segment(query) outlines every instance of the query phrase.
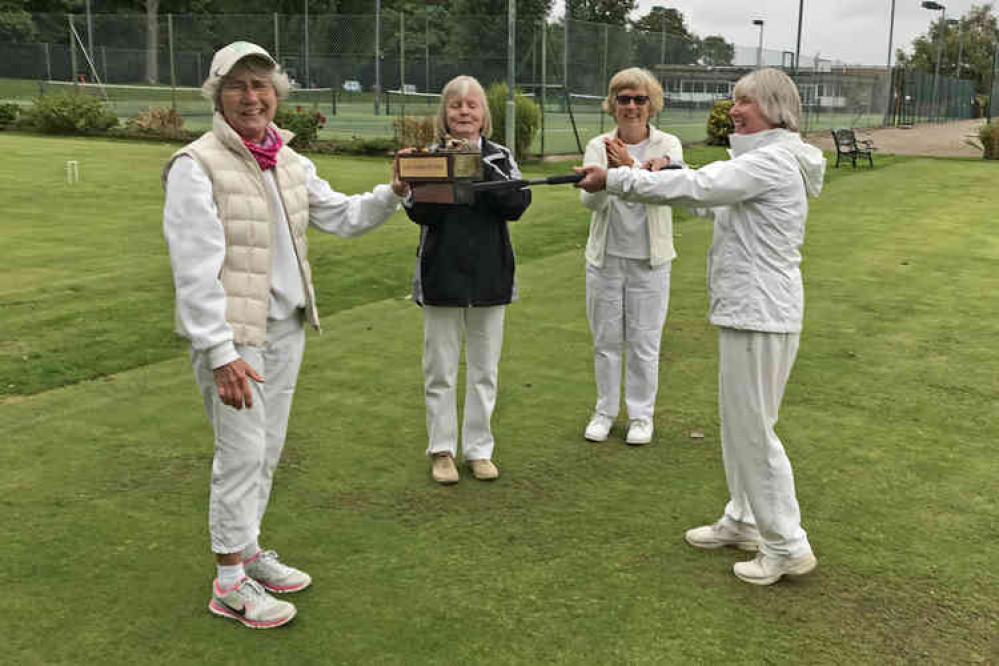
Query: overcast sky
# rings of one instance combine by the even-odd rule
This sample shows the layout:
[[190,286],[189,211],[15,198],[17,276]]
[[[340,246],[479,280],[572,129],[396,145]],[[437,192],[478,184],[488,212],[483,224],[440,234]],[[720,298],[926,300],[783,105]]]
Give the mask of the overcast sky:
[[[852,64],[885,65],[888,55],[888,39],[892,0],[804,0],[801,46],[801,59],[803,63],[818,52],[823,59],[833,59]],[[662,6],[679,9],[692,32],[701,37],[719,34],[736,45],[755,48],[759,39],[759,28],[751,23],[755,19],[764,19],[763,39],[764,48],[780,51],[795,51],[800,0],[639,0],[639,9],[632,18],[647,14],[652,6]],[[910,52],[912,39],[927,31],[930,22],[939,16],[939,12],[922,9],[920,0],[896,0],[892,55],[898,47]],[[957,18],[967,12],[973,4],[986,4],[985,0],[939,0],[946,8],[947,17]],[[556,13],[562,14],[563,1],[556,0]]]

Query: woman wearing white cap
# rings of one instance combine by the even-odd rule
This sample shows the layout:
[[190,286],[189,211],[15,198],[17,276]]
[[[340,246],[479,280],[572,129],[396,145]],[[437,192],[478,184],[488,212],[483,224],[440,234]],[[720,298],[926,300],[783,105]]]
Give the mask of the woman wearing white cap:
[[218,565],[209,610],[255,628],[278,627],[294,618],[295,607],[270,595],[300,591],[311,583],[310,575],[282,563],[274,551],[260,549],[259,536],[275,470],[282,452],[290,409],[304,346],[304,321],[319,329],[305,230],[310,226],[341,236],[359,235],[385,222],[397,209],[408,188],[393,172],[391,185],[379,185],[370,193],[348,196],[335,192],[317,173],[313,163],[286,145],[292,135],[272,124],[279,99],[287,95],[288,79],[265,49],[247,42],[234,42],[216,52],[203,91],[215,106],[212,130],[174,154],[164,169],[165,192],[164,233],[168,244],[176,289],[176,330],[190,340],[193,371],[215,434],[209,513],[210,543]]

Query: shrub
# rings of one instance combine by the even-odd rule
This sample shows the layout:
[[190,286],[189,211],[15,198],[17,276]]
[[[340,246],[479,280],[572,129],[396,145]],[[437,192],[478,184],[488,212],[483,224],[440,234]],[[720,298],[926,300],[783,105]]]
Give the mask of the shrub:
[[436,140],[435,116],[398,116],[393,119],[393,127],[396,143],[401,146],[422,148],[433,145]]
[[126,121],[126,129],[128,134],[151,137],[176,138],[184,136],[183,128],[184,122],[183,118],[174,107],[169,108],[151,108]]
[[719,100],[713,104],[707,122],[707,145],[714,145],[729,146],[729,136],[734,130],[734,126],[730,116],[729,112],[733,105],[733,100]]
[[999,121],[995,122],[984,124],[979,128],[977,136],[967,142],[983,151],[983,158],[990,160],[999,160]]
[[[524,158],[529,155],[532,143],[540,126],[541,114],[539,106],[531,99],[523,95],[519,91],[515,91],[515,146],[509,146],[519,158]],[[505,113],[508,91],[506,83],[494,83],[487,89],[487,100],[492,118],[493,128],[491,139],[500,143],[505,143]]]
[[34,100],[33,104],[23,114],[22,121],[26,127],[47,133],[70,134],[93,132],[103,132],[118,125],[118,119],[115,113],[106,108],[100,99],[94,97],[72,93],[45,95]]
[[0,130],[14,124],[17,120],[21,112],[21,107],[15,103],[0,103]]
[[274,123],[278,126],[294,133],[295,137],[289,143],[294,148],[304,147],[318,139],[319,130],[324,127],[327,119],[322,113],[317,110],[305,108],[301,106],[290,107],[281,105],[274,116]]

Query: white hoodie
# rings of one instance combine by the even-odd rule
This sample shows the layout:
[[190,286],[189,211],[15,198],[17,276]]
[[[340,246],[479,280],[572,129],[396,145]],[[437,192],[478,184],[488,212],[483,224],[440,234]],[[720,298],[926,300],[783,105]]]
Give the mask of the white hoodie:
[[800,253],[808,209],[807,195],[817,196],[821,190],[826,161],[819,149],[802,142],[798,134],[780,128],[747,135],[730,135],[733,159],[710,164],[698,170],[669,170],[652,173],[623,168],[608,171],[607,191],[628,200],[710,208],[715,221],[714,236],[708,259],[708,286],[711,298],[709,321],[718,326],[755,331],[793,333],[801,331],[804,305]]

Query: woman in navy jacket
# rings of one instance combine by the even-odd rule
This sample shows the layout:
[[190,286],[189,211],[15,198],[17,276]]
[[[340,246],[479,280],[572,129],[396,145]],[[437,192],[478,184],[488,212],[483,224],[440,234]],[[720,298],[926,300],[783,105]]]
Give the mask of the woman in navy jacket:
[[[515,260],[507,222],[519,219],[530,203],[530,190],[514,189],[504,191],[476,193],[471,205],[416,203],[409,197],[404,206],[411,220],[420,225],[420,237],[412,298],[423,308],[424,346],[423,360],[426,418],[429,441],[427,455],[431,458],[433,479],[442,484],[454,484],[460,479],[454,460],[457,453],[458,436],[456,386],[463,333],[465,338],[467,377],[461,440],[464,461],[478,480],[495,480],[499,472],[492,460],[494,444],[490,422],[495,403],[506,305],[516,299]],[[481,151],[484,180],[517,180],[522,177],[510,150],[483,137],[491,132],[491,119],[484,91],[476,79],[461,75],[448,83],[442,91],[437,125],[442,135],[464,140]]]

